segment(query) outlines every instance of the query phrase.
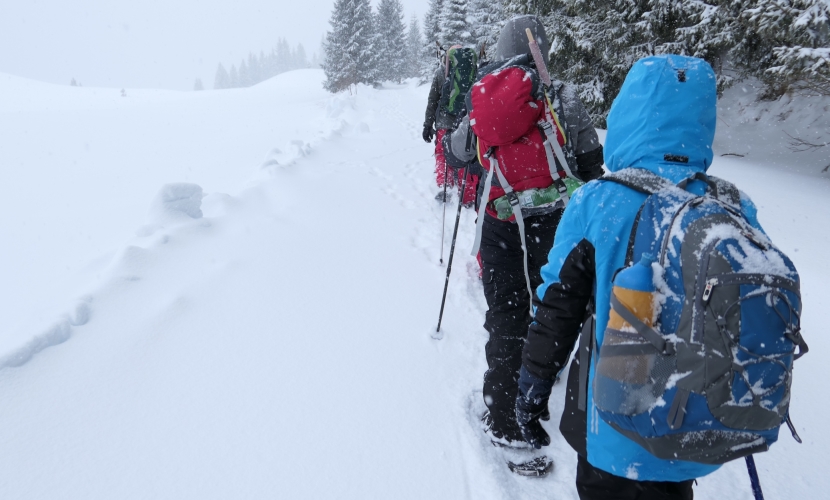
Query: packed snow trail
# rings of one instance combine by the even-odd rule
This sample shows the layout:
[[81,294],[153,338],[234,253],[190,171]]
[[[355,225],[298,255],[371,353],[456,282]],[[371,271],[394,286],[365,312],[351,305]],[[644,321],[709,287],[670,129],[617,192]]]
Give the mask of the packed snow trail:
[[[427,88],[407,85],[328,97],[297,121],[309,138],[280,134],[262,143],[263,167],[246,188],[226,194],[207,187],[198,219],[175,210],[190,205],[165,205],[156,197],[150,219],[124,230],[137,232],[76,291],[79,301],[65,320],[66,342],[36,352],[27,362],[0,370],[0,448],[0,489],[6,498],[218,498],[574,499],[575,455],[556,431],[564,387],[558,384],[551,399],[554,472],[542,481],[518,477],[507,472],[502,451],[491,447],[478,428],[486,333],[481,326],[486,308],[474,258],[468,255],[473,240],[474,213],[463,210],[441,341],[432,340],[446,269],[439,265],[441,209],[436,203],[431,148],[419,138]],[[785,430],[771,452],[756,456],[766,498],[818,498],[830,485],[822,466],[828,439],[822,386],[829,344],[821,335],[830,269],[825,259],[828,180],[787,174],[742,160],[718,160],[711,172],[736,183],[756,200],[766,232],[793,258],[803,278],[804,333],[813,351],[796,364],[792,414],[806,444],[796,445]],[[743,460],[698,481],[696,499],[752,499]],[[318,93],[320,71],[300,76],[287,74],[265,83],[285,93],[286,104],[306,92]],[[278,99],[258,87],[233,92],[242,100]],[[185,185],[167,189],[184,199],[198,188]],[[21,326],[34,339],[41,333],[38,321]],[[92,133],[96,133],[94,114],[80,116]],[[206,92],[203,99],[230,99],[222,92]],[[218,140],[205,129],[200,142]],[[165,179],[203,183],[198,177]],[[447,227],[451,227],[454,210],[448,210]],[[781,189],[799,196],[781,197]]]

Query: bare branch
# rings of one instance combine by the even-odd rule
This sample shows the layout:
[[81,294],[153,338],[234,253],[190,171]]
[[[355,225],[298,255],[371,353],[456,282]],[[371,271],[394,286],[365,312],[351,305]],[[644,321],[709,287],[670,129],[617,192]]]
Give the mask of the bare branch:
[[801,138],[795,137],[786,132],[785,133],[790,139],[788,142],[788,146],[791,151],[796,152],[805,152],[818,149],[826,146],[829,144],[826,142],[818,144],[809,142]]

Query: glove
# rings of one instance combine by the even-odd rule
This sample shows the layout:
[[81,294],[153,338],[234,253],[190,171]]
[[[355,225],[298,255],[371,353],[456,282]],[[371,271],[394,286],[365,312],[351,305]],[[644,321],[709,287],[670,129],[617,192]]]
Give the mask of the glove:
[[422,135],[423,138],[426,143],[431,143],[433,139],[435,132],[433,129],[431,124],[425,124],[424,127]]
[[536,449],[550,444],[550,437],[540,423],[540,419],[547,411],[548,402],[553,382],[540,379],[530,374],[523,366],[520,371],[519,386],[515,408],[517,423],[526,442]]

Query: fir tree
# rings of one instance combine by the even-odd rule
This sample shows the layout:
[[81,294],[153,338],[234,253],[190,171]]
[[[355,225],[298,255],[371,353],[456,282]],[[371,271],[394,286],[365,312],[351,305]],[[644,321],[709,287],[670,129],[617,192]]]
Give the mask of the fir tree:
[[550,70],[552,75],[576,86],[579,95],[597,126],[604,126],[606,117],[628,71],[635,61],[645,55],[650,55],[653,47],[639,35],[645,26],[638,30],[634,24],[641,21],[642,11],[636,2],[629,0],[586,0],[576,3],[566,0],[554,0],[549,4],[550,11],[545,20],[546,30],[551,41]]
[[440,22],[444,0],[430,0],[430,5],[429,9],[425,15],[424,24],[424,36],[428,45],[433,46],[435,42],[440,42],[440,33],[441,29]]
[[405,74],[407,78],[420,78],[424,71],[424,67],[427,62],[424,57],[423,42],[417,17],[413,15],[410,22],[407,34],[406,43],[406,72]]
[[238,87],[247,87],[251,85],[250,80],[248,68],[244,57],[241,62],[239,67],[238,80]]
[[422,80],[426,81],[431,80],[435,71],[438,66],[438,47],[435,43],[440,44],[440,20],[443,7],[443,0],[430,0],[430,6],[425,16],[423,25],[425,42],[422,56],[425,62],[422,68]]
[[260,72],[259,64],[257,59],[252,52],[249,52],[247,63],[248,75],[248,86],[254,85],[262,81],[261,77]]
[[505,0],[503,7],[505,15],[505,20],[518,15],[530,15],[544,16],[549,15],[557,2],[554,0]]
[[295,60],[294,69],[307,68],[308,64],[306,53],[303,45],[299,43],[295,51],[294,62]]
[[291,49],[286,39],[280,38],[278,42],[276,50],[277,58],[277,70],[278,74],[290,70],[292,65],[291,60]]
[[377,16],[377,42],[375,51],[379,62],[377,69],[380,80],[400,82],[407,76],[408,67],[406,35],[403,20],[403,8],[399,0],[380,0]]
[[76,81],[73,76],[72,80],[71,78],[70,86],[78,86],[77,82]]
[[220,62],[215,75],[214,85],[214,89],[225,89],[230,88],[230,78],[227,72],[224,67]]
[[473,42],[479,50],[483,49],[492,53],[495,46],[501,29],[504,23],[504,6],[500,1],[484,0],[469,0],[468,9],[468,18],[470,22],[470,28]]
[[830,95],[830,3],[826,0],[754,0],[752,7],[743,11],[742,16],[749,26],[756,46],[741,46],[742,62],[749,72],[766,83],[767,89],[764,97],[775,98],[790,90],[806,89],[824,95]]
[[232,65],[229,74],[229,88],[236,88],[240,87],[239,75],[235,65]]
[[360,83],[373,84],[377,82],[376,60],[372,44],[375,40],[375,33],[373,29],[373,16],[369,0],[336,0],[330,21],[332,30],[326,34],[324,69],[327,78],[323,86],[328,90],[334,92],[354,87]]
[[200,78],[196,78],[194,84],[194,91],[200,91],[204,90],[204,88],[202,82]]
[[440,42],[446,48],[455,45],[470,45],[473,41],[472,33],[470,31],[470,27],[467,22],[467,0],[444,0],[440,18]]

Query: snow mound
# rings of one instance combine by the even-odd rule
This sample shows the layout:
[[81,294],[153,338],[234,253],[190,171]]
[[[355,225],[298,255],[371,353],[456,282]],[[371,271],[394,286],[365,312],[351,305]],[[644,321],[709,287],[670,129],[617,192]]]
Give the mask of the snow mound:
[[163,223],[171,220],[179,220],[183,218],[200,219],[203,215],[201,208],[201,203],[203,196],[203,191],[200,185],[189,183],[173,183],[164,185],[155,198],[150,210],[152,222]]

